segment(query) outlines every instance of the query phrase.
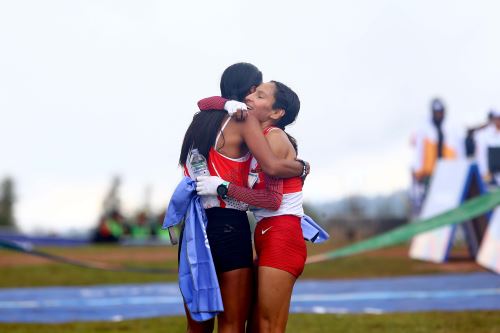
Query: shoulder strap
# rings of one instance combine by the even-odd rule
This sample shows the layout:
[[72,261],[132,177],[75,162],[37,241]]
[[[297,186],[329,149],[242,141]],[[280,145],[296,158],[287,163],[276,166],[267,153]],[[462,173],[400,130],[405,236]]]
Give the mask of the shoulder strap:
[[221,128],[217,136],[215,141],[214,148],[215,150],[217,147],[218,141],[223,131],[231,119],[231,117],[228,117],[228,118],[224,123]]
[[275,129],[277,129],[279,128],[274,126],[270,126],[266,128],[265,128],[263,132],[264,135],[266,135],[270,132]]

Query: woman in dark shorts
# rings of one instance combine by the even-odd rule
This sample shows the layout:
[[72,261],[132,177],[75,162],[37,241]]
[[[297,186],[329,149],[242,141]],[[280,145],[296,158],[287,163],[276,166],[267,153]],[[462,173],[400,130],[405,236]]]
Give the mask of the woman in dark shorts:
[[[192,148],[198,148],[199,152],[207,158],[210,173],[240,186],[246,186],[252,154],[267,175],[285,178],[303,175],[303,163],[284,159],[278,159],[272,152],[261,130],[260,124],[257,118],[250,116],[242,123],[231,117],[224,111],[213,110],[213,112],[197,112],[186,132],[182,146],[179,163],[186,168],[188,154]],[[219,206],[205,209],[208,220],[207,235],[219,281],[224,308],[224,312],[218,316],[218,332],[245,332],[245,323],[248,318],[252,292],[252,277],[253,255],[250,229],[246,213],[248,205],[234,199],[218,197]],[[242,101],[262,82],[262,73],[254,66],[247,63],[239,63],[226,68],[221,79],[221,96],[227,99]],[[188,332],[212,332],[215,321],[197,322],[192,320],[187,309]]]
[[[300,176],[284,179],[266,177],[256,160],[251,160],[251,174],[256,174],[256,184],[250,189],[230,182],[228,194],[232,198],[251,204],[257,224],[254,233],[254,243],[257,256],[257,280],[256,301],[253,308],[252,328],[257,332],[285,332],[291,296],[296,279],[300,276],[304,268],[307,252],[301,226],[301,219],[304,214],[302,190],[303,182]],[[300,109],[299,97],[287,86],[279,82],[271,81],[260,85],[245,101],[253,115],[259,119],[260,124],[274,154],[279,157],[295,160],[297,152],[297,142],[284,131],[286,126],[294,122]],[[214,193],[217,185],[225,180],[214,176],[197,178],[197,192],[202,195],[210,195]]]

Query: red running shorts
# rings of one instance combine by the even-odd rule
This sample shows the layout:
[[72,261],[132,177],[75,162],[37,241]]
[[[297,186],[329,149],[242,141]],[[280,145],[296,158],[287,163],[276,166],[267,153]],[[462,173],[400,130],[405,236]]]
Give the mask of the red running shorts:
[[303,236],[300,222],[302,218],[292,215],[281,215],[262,219],[258,222],[254,232],[254,240],[257,257],[256,262],[258,266],[264,266],[271,267],[288,272],[298,278],[303,271],[307,254],[306,245]]

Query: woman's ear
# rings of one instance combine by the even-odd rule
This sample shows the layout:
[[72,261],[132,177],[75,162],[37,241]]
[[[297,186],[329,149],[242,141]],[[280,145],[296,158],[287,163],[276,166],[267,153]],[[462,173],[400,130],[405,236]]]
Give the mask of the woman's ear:
[[283,109],[273,109],[273,111],[270,116],[273,120],[278,120],[282,118],[285,114],[285,110]]

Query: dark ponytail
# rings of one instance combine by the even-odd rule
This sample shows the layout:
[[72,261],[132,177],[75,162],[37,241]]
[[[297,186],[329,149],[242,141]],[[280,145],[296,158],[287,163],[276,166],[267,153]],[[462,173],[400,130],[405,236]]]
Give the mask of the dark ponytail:
[[223,110],[213,110],[209,111],[201,111],[195,114],[192,121],[185,134],[178,163],[183,166],[185,165],[189,151],[193,148],[198,148],[199,152],[208,160],[208,153],[211,147],[214,146],[217,135],[221,126],[222,122],[227,115],[227,112]]
[[298,147],[297,140],[287,132],[283,129],[283,130],[287,136],[294,149],[296,153],[297,155],[298,153]]
[[221,96],[227,99],[237,100],[242,102],[249,93],[252,88],[256,87],[262,83],[262,74],[257,67],[249,63],[240,62],[242,63],[237,63],[230,66],[223,72],[220,84]]
[[289,140],[294,148],[297,153],[298,151],[298,147],[296,139],[289,134],[285,131],[286,126],[294,122],[298,115],[300,108],[300,101],[297,95],[294,91],[284,84],[280,82],[276,81],[272,81],[275,86],[275,102],[272,107],[274,109],[282,109],[286,112],[283,117],[279,119],[275,126],[281,128],[286,134]]
[[[198,148],[199,152],[208,159],[208,153],[211,147],[215,146],[215,141],[224,120],[228,113],[223,110],[210,110],[196,113],[192,121],[185,134],[179,159],[179,164],[184,166],[189,152],[193,148]],[[255,65],[247,63],[237,63],[230,66],[223,72],[220,84],[221,96],[228,99],[243,101],[251,90],[262,83],[262,74]]]

